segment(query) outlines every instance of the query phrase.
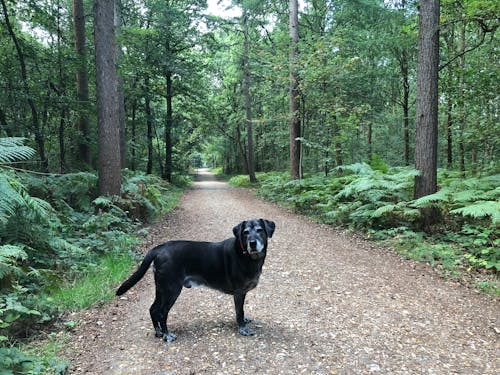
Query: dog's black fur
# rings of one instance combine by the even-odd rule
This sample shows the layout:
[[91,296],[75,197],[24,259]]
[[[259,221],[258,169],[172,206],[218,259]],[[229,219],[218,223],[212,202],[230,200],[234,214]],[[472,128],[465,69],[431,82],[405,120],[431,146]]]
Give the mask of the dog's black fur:
[[151,249],[147,254],[136,272],[119,287],[116,294],[121,295],[136,284],[144,275],[153,261],[156,290],[156,297],[150,309],[150,313],[156,336],[170,342],[176,339],[176,335],[168,331],[166,323],[169,311],[173,306],[181,291],[183,286],[189,288],[193,286],[204,285],[234,296],[236,316],[240,334],[247,336],[255,333],[245,324],[251,320],[245,318],[243,308],[246,293],[257,286],[266,255],[267,245],[267,239],[272,237],[275,229],[275,223],[271,221],[262,219],[255,219],[242,222],[233,228],[234,237],[218,242],[170,241]]

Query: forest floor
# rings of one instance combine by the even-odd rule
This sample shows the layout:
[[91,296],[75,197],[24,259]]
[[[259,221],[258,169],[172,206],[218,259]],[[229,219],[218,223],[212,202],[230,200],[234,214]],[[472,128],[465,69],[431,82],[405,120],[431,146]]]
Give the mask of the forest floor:
[[318,374],[500,374],[500,300],[440,277],[428,266],[404,259],[390,250],[329,226],[318,224],[253,196],[248,190],[233,188],[202,171],[193,187],[184,195],[179,206],[162,221],[152,226],[143,246],[144,252],[158,243],[173,239],[219,241],[232,236],[232,227],[244,219],[261,217],[276,221],[276,231],[270,241],[266,261],[259,285],[249,293],[245,306],[246,315],[257,320],[250,326],[256,330],[255,336],[246,337],[238,335],[232,297],[206,288],[184,289],[169,315],[169,328],[179,336],[175,342],[167,343],[155,337],[149,315],[149,308],[155,296],[152,270],[131,291],[107,305],[82,312],[70,318],[78,322],[64,353],[70,364],[70,373],[75,374]]

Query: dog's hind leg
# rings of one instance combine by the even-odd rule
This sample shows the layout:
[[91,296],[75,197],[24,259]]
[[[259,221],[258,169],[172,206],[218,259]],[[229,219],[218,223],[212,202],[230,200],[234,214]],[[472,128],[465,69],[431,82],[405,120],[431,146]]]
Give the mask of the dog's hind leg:
[[157,289],[155,299],[153,303],[150,308],[150,314],[156,337],[163,337],[163,332],[160,324],[161,320],[161,296],[158,291]]
[[167,324],[168,313],[174,304],[180,294],[182,287],[182,283],[173,283],[168,286],[163,288],[160,288],[159,293],[161,296],[161,302],[158,307],[158,320],[160,328],[159,332],[155,326],[155,331],[161,335],[165,341],[170,342],[174,341],[178,337],[173,333],[168,331]]

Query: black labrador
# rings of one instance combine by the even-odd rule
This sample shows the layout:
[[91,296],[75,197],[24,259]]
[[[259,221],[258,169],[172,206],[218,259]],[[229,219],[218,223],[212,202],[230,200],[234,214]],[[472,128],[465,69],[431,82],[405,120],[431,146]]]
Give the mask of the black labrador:
[[246,324],[250,320],[245,318],[243,308],[246,293],[257,286],[266,255],[267,245],[267,240],[272,237],[275,229],[275,222],[263,219],[255,219],[242,222],[233,228],[234,237],[218,242],[170,241],[151,249],[146,255],[136,272],[119,287],[116,294],[121,295],[135,285],[144,275],[153,261],[156,290],[156,297],[150,309],[150,313],[156,336],[170,342],[176,340],[176,335],[167,329],[167,320],[168,314],[181,292],[183,286],[187,288],[195,286],[204,285],[234,296],[236,316],[240,334],[247,336],[255,334]]

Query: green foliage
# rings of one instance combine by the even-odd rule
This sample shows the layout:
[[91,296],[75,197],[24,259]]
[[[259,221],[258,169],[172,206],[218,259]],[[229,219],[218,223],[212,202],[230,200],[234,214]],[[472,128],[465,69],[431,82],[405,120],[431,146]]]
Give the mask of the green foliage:
[[[369,231],[372,236],[379,239],[393,238],[398,249],[409,257],[440,266],[450,274],[454,274],[460,270],[466,273],[473,269],[485,269],[495,273],[500,270],[499,251],[500,242],[498,225],[500,190],[500,176],[496,175],[464,179],[444,171],[440,172],[439,177],[441,189],[436,193],[413,201],[413,182],[417,172],[409,168],[388,168],[385,173],[381,171],[383,164],[376,171],[364,162],[355,164],[337,167],[334,176],[327,177],[320,175],[306,176],[303,180],[289,181],[288,173],[272,173],[259,175],[259,195],[316,218],[327,223]],[[416,232],[420,215],[420,208],[438,207],[444,216],[444,221],[441,227],[437,227],[432,235],[426,235]]]
[[[152,219],[169,210],[177,203],[180,190],[157,178],[129,172],[125,174],[122,198],[97,197],[97,177],[91,173],[80,173],[57,176],[34,177],[30,175],[0,169],[0,184],[5,194],[0,195],[0,296],[0,322],[2,349],[10,341],[9,337],[24,333],[37,325],[46,323],[65,309],[81,308],[110,298],[111,285],[124,278],[136,261],[132,251],[139,241],[136,231],[139,225]],[[38,361],[24,363],[24,358],[16,348],[8,351],[8,363],[0,364],[0,372],[19,371],[26,366],[28,373],[41,373],[45,367],[62,373],[65,365],[53,360],[43,364]]]
[[24,374],[28,371],[32,364],[33,359],[25,355],[20,350],[16,348],[12,348],[0,347],[0,374],[5,375]]
[[101,257],[96,264],[88,264],[77,279],[69,281],[49,291],[45,298],[45,303],[55,306],[57,310],[66,311],[73,311],[83,309],[91,306],[97,303],[101,303],[114,298],[114,291],[113,286],[125,278],[136,263],[136,257],[129,251],[123,251],[109,253]]
[[7,164],[13,162],[29,160],[35,155],[35,151],[31,148],[24,145],[25,138],[17,137],[11,137],[7,138],[0,138],[0,164]]

